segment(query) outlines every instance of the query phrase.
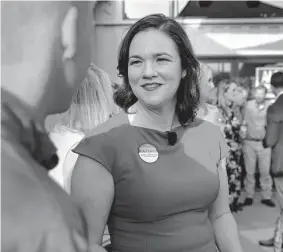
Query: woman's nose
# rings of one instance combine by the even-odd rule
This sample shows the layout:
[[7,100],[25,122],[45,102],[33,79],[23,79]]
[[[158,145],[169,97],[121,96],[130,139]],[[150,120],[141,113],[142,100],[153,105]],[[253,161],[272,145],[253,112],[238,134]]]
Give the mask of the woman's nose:
[[143,77],[145,78],[149,78],[156,77],[157,75],[157,73],[154,67],[154,64],[150,62],[146,62],[148,63],[145,63],[143,73]]

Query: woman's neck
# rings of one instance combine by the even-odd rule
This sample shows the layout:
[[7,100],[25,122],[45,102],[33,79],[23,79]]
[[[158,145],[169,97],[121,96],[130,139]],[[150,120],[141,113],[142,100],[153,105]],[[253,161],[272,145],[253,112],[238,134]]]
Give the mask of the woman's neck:
[[154,109],[146,106],[138,102],[132,107],[132,112],[133,110],[134,114],[132,114],[132,125],[142,127],[155,129],[161,131],[169,131],[173,128],[179,125],[178,120],[176,120],[175,113],[175,104],[172,104],[162,108],[158,109]]

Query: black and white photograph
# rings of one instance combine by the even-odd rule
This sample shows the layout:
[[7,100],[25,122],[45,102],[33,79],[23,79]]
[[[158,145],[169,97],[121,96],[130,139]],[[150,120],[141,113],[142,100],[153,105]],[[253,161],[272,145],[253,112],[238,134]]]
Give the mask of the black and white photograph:
[[283,0],[244,1],[240,0],[134,0],[90,1],[25,1],[1,0],[1,251],[6,252],[283,252]]

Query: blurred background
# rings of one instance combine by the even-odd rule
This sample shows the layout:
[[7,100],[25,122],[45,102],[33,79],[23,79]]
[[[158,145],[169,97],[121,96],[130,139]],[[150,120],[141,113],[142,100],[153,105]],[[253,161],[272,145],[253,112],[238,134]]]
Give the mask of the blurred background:
[[[117,49],[126,29],[138,19],[146,15],[154,13],[161,13],[174,18],[183,25],[190,39],[198,59],[215,75],[222,73],[229,75],[250,90],[254,85],[265,84],[269,89],[269,81],[272,73],[283,67],[283,1],[190,1],[176,0],[170,1],[160,0],[156,1],[144,0],[126,0],[122,1],[99,1],[94,10],[93,63],[106,71],[117,85],[122,81],[117,76],[116,68],[117,64]],[[270,92],[267,97],[272,98],[273,96]]]

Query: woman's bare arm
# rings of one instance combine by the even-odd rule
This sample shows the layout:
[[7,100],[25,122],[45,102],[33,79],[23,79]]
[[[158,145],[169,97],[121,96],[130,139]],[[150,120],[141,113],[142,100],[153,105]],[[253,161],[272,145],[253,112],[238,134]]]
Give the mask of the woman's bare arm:
[[217,198],[209,210],[209,216],[213,227],[217,245],[220,252],[243,252],[242,246],[241,246],[236,222],[230,210],[229,205],[228,181],[227,177],[226,168],[226,162],[224,158],[220,163],[218,169],[220,184],[219,194],[218,194]]
[[90,247],[96,247],[97,245],[101,245],[104,232],[114,197],[114,182],[112,176],[108,170],[99,163],[85,156],[79,156],[73,171],[71,181],[71,194],[79,205],[83,212],[87,227],[87,236]]

